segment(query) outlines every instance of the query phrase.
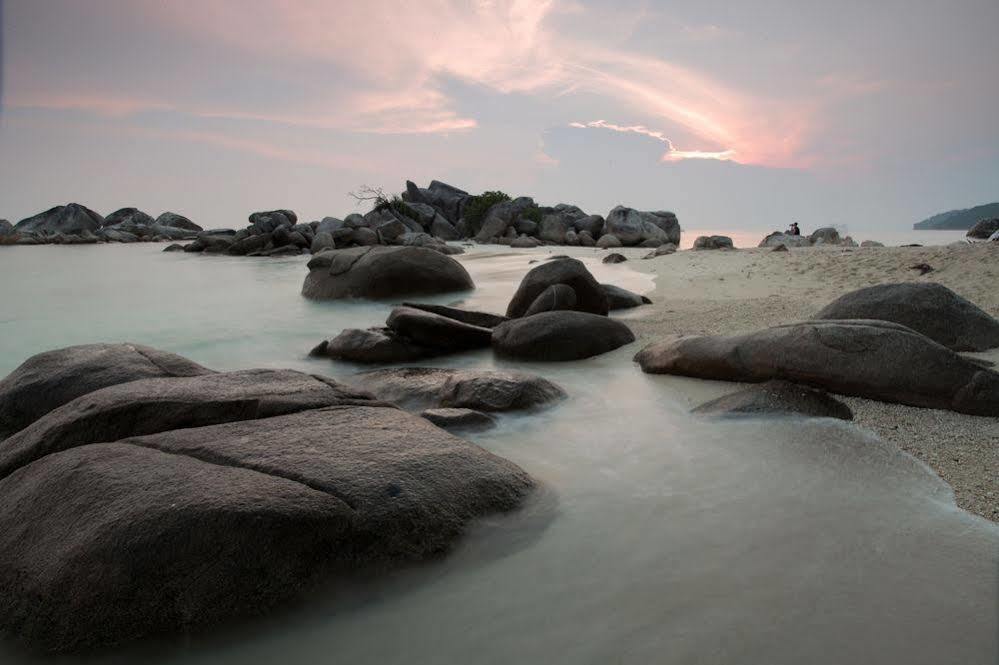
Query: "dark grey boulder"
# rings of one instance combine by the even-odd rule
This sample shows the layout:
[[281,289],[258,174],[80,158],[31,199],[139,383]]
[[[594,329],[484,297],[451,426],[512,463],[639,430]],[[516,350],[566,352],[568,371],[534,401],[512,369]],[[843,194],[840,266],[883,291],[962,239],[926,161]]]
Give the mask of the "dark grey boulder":
[[566,394],[558,385],[537,375],[511,370],[480,370],[422,367],[405,367],[362,372],[350,378],[352,385],[374,394],[377,398],[417,411],[429,408],[467,408],[490,412],[496,412],[529,409],[545,406],[565,398]]
[[608,300],[609,307],[610,311],[633,308],[652,303],[650,299],[617,286],[609,284],[600,284],[601,289],[603,290]]
[[628,327],[619,321],[607,317],[580,311],[557,311],[542,313],[510,321],[494,328],[491,345],[497,354],[518,359],[545,361],[567,361],[587,358],[611,351],[634,341],[635,337]]
[[732,239],[726,236],[700,236],[694,240],[693,250],[706,250],[729,249],[733,249],[734,247]]
[[979,221],[967,232],[966,237],[976,239],[988,240],[991,236],[999,230],[999,218],[994,218],[990,219],[983,219]]
[[602,249],[618,248],[623,246],[622,240],[620,240],[614,233],[605,233],[596,241],[595,246]]
[[391,312],[386,322],[387,327],[419,344],[430,348],[455,351],[490,347],[492,329],[473,325],[424,310],[406,307],[396,307]]
[[557,213],[546,215],[542,219],[538,232],[538,236],[541,240],[551,242],[557,244],[565,244],[567,232],[572,228],[572,220],[561,214]]
[[625,262],[627,261],[627,257],[619,253],[612,253],[607,255],[602,259],[602,263],[609,264],[615,264]]
[[18,233],[30,233],[38,235],[51,234],[78,234],[84,231],[95,233],[104,225],[104,219],[99,214],[81,205],[74,203],[61,206],[57,206],[38,214],[20,221],[14,227]]
[[13,236],[15,234],[14,227],[8,220],[4,219],[0,219],[0,238],[5,238]]
[[546,262],[532,269],[526,274],[508,306],[507,316],[513,318],[523,316],[541,293],[551,286],[562,283],[572,288],[577,297],[576,310],[605,315],[608,311],[607,299],[596,280],[581,261],[571,258],[565,258]]
[[573,228],[578,233],[586,232],[591,238],[595,238],[601,234],[606,219],[599,215],[590,215],[573,220]]
[[540,240],[526,235],[523,235],[509,241],[510,247],[528,249],[537,247],[542,244]]
[[129,226],[153,226],[155,222],[154,218],[146,213],[133,207],[119,209],[104,218],[104,227],[110,227],[122,224]]
[[458,432],[482,431],[496,426],[496,418],[487,413],[471,409],[461,408],[439,408],[423,410],[419,415],[435,425],[449,431]]
[[776,231],[766,236],[759,244],[758,247],[770,247],[775,248],[782,245],[787,248],[796,247],[808,247],[812,245],[811,239],[805,236],[788,234],[781,231]]
[[332,250],[336,248],[335,240],[332,234],[324,231],[316,234],[314,239],[311,244],[310,250],[313,254],[317,254],[326,251]]
[[643,241],[653,237],[663,242],[671,242],[679,245],[681,233],[680,226],[675,215],[671,212],[659,211],[640,211],[623,206],[616,206],[608,215],[602,230],[603,234],[612,234],[625,246],[637,245]]
[[172,212],[164,212],[155,219],[155,226],[188,231],[198,232],[203,231],[202,227],[196,224],[186,217]]
[[812,244],[840,244],[841,240],[839,232],[834,227],[823,227],[815,230],[808,238]]
[[257,212],[250,214],[248,220],[250,225],[257,228],[261,233],[272,233],[280,227],[285,226],[290,227],[295,225],[298,220],[297,216],[293,211],[284,209],[285,210],[277,210]]
[[230,255],[239,256],[243,256],[262,251],[273,247],[271,233],[258,233],[232,242],[227,251]]
[[184,252],[184,246],[179,244],[173,243],[175,244],[171,244],[164,248],[163,252]]
[[575,308],[578,300],[575,290],[571,287],[565,284],[554,284],[541,292],[524,314],[525,318],[543,312],[567,310],[571,310]]
[[400,296],[433,294],[467,290],[475,288],[471,278],[460,263],[441,253],[427,248],[396,246],[378,246],[329,251],[317,255],[307,264],[310,271],[304,282],[302,293],[305,297],[313,299],[366,298],[388,298]]
[[140,242],[140,237],[139,236],[130,232],[121,230],[116,227],[103,227],[99,233],[100,237],[109,242],[129,243]]
[[522,469],[415,416],[384,406],[341,406],[278,417],[175,430],[147,436],[78,447],[37,460],[0,481],[0,629],[39,649],[66,651],[109,645],[153,634],[201,632],[213,624],[262,613],[315,590],[366,579],[391,568],[437,558],[448,552],[476,519],[518,508],[532,491],[533,481]]
[[982,351],[999,346],[999,322],[987,313],[943,285],[930,282],[884,284],[865,288],[845,294],[828,305],[815,315],[814,319],[875,319],[893,322],[906,326],[953,350],[960,351]]
[[120,344],[95,344],[75,346],[44,352],[29,358],[0,382],[0,439],[4,439],[55,409],[83,395],[106,387],[142,379],[162,377],[186,377],[211,374],[212,370],[179,356],[141,345],[124,343]]
[[430,357],[438,353],[398,334],[393,330],[386,328],[374,328],[366,330],[346,329],[335,337],[320,343],[309,354],[315,357],[327,357],[332,359],[365,364],[404,362]]
[[634,357],[645,372],[675,374],[707,379],[752,382],[782,379],[826,389],[831,392],[923,407],[945,409],[976,415],[999,415],[999,375],[904,326],[883,321],[859,320],[824,320],[802,322],[731,337],[703,336],[666,339],[648,346]]
[[590,247],[594,247],[596,243],[594,239],[594,236],[587,231],[586,230],[578,232],[578,241],[580,246]]
[[820,389],[780,380],[771,380],[707,402],[693,409],[692,413],[701,415],[724,416],[763,416],[767,415],[782,416],[792,415],[797,416],[835,418],[843,420],[852,420],[853,414],[849,407]]
[[380,244],[380,239],[377,232],[367,227],[360,227],[353,230],[351,237],[351,241],[357,245],[365,247],[374,246]]
[[427,311],[468,324],[488,328],[493,328],[509,318],[496,314],[472,311],[441,305],[421,303],[405,302],[401,306]]
[[46,455],[87,444],[114,441],[127,437],[233,421],[264,418],[334,405],[372,404],[374,400],[368,395],[327,380],[290,370],[259,369],[184,377],[149,378],[106,387],[85,394],[54,409],[18,432],[5,439],[0,446],[0,478]]
[[436,214],[429,226],[429,231],[433,236],[445,241],[452,241],[459,240],[461,236],[455,227],[440,214]]

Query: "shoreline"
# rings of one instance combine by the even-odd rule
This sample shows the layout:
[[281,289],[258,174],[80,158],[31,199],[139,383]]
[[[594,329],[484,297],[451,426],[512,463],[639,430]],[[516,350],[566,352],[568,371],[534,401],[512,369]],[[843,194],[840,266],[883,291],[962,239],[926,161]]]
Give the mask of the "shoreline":
[[[999,245],[993,242],[954,246],[863,248],[803,248],[781,253],[762,248],[681,252],[643,261],[644,250],[616,249],[630,259],[623,265],[655,277],[655,289],[647,294],[654,304],[633,311],[625,317],[638,338],[637,348],[668,335],[707,334],[736,334],[805,319],[838,296],[856,289],[887,282],[937,281],[999,318],[999,295],[993,287],[999,274]],[[854,422],[925,463],[952,487],[957,506],[989,520],[999,523],[999,419],[914,407],[853,397],[840,397],[854,411]],[[691,409],[702,402],[738,390],[743,384],[673,377]],[[935,270],[922,277],[908,267],[920,263],[930,264]],[[999,349],[969,355],[999,363]]]

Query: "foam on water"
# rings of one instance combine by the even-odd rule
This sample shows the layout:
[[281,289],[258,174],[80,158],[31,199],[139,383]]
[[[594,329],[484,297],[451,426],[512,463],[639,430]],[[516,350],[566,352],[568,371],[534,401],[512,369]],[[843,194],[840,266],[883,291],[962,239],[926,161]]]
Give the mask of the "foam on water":
[[[544,375],[566,387],[571,399],[547,412],[501,417],[498,429],[475,436],[473,441],[523,466],[546,487],[524,514],[489,521],[446,559],[345,594],[332,590],[292,611],[203,638],[142,645],[90,659],[100,663],[650,663],[994,663],[999,653],[996,640],[999,527],[955,508],[950,489],[922,464],[853,425],[825,420],[706,421],[692,418],[674,396],[685,380],[642,374],[631,361],[634,345],[597,358],[573,363],[514,365]],[[344,376],[355,368],[304,358],[309,347],[342,328],[380,325],[389,310],[385,303],[308,303],[297,294],[305,272],[303,259],[260,260],[161,254],[155,246],[19,248],[0,252],[0,275],[6,287],[0,333],[2,374],[36,351],[85,341],[130,339],[178,352],[213,367],[287,366]],[[434,300],[502,311],[534,254],[475,252],[462,259],[479,286],[474,293]],[[647,276],[592,261],[597,278],[640,291],[652,287]],[[435,360],[442,366],[515,366],[484,351]],[[2,662],[35,662],[7,645],[0,647]]]

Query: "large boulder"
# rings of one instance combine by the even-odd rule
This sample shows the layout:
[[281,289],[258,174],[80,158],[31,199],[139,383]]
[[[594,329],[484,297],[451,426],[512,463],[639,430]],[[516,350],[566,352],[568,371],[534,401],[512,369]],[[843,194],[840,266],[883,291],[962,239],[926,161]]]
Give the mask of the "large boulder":
[[613,234],[626,246],[638,245],[643,241],[650,238],[654,238],[664,242],[680,243],[681,229],[676,217],[673,213],[662,211],[650,212],[637,210],[623,206],[617,206],[608,213],[602,230],[603,234]]
[[302,295],[312,299],[371,298],[387,298],[405,295],[433,294],[467,290],[475,288],[471,278],[460,263],[438,251],[421,247],[391,246],[372,246],[329,251],[314,256],[308,265],[310,271],[304,282]]
[[14,227],[8,220],[4,219],[0,219],[0,237],[5,237],[12,236],[15,232]]
[[865,288],[845,294],[828,305],[815,315],[814,319],[876,319],[898,323],[914,330],[955,351],[982,351],[999,346],[999,321],[967,300],[940,284],[926,282],[884,284]]
[[496,418],[488,413],[464,408],[439,408],[423,410],[419,415],[435,425],[452,432],[463,431],[461,432],[479,431],[491,428],[496,425]]
[[249,215],[248,220],[250,225],[255,228],[261,233],[271,233],[282,226],[292,227],[297,223],[297,216],[292,210],[273,210],[271,211],[256,212]]
[[835,418],[845,420],[852,420],[853,416],[850,408],[824,391],[811,387],[779,380],[773,380],[732,393],[707,402],[693,409],[692,413],[701,415],[722,416],[795,416]]
[[841,238],[839,233],[834,227],[823,227],[815,230],[809,237],[810,242],[813,244],[828,244],[839,245],[841,242]]
[[804,236],[787,234],[780,231],[776,231],[766,236],[759,244],[758,247],[766,247],[775,248],[782,245],[786,247],[808,247],[812,244],[808,237]]
[[335,337],[320,343],[309,354],[315,357],[327,357],[336,360],[366,364],[378,364],[413,361],[435,355],[434,351],[398,334],[389,328],[374,328],[366,330],[346,329]]
[[51,411],[83,395],[106,387],[144,379],[162,377],[187,377],[209,374],[213,371],[182,357],[141,345],[124,343],[82,345],[44,352],[31,357],[0,382],[0,441],[22,429]]
[[565,398],[566,394],[558,385],[537,375],[511,370],[480,370],[422,367],[405,367],[363,372],[351,377],[351,383],[383,400],[417,411],[429,408],[466,408],[489,412],[498,412],[529,409],[545,406]]
[[199,232],[203,230],[202,227],[196,224],[186,217],[172,212],[164,212],[155,219],[155,226],[188,231]]
[[821,320],[784,325],[738,336],[703,336],[672,338],[648,345],[635,358],[645,372],[675,374],[715,380],[758,382],[779,379],[811,385],[837,393],[923,407],[945,409],[976,415],[999,415],[999,375],[904,326],[882,321],[860,320]]
[[444,216],[447,221],[456,226],[461,217],[466,203],[471,197],[468,192],[439,181],[433,180],[427,189],[418,188],[414,183],[407,181],[406,190],[401,197],[408,203],[423,203],[431,206]]
[[407,307],[397,307],[392,310],[386,322],[387,327],[422,346],[449,351],[456,351],[490,347],[492,329],[469,324],[425,310]]
[[983,219],[979,221],[967,232],[966,237],[976,239],[986,240],[999,230],[999,218],[993,218],[991,219]]
[[134,207],[129,207],[116,210],[104,218],[104,227],[110,227],[122,224],[126,226],[151,226],[155,224],[155,219],[146,213]]
[[604,315],[608,312],[607,299],[599,284],[581,261],[568,257],[546,262],[532,269],[526,274],[508,306],[507,316],[513,318],[523,316],[542,292],[551,286],[558,284],[563,284],[573,288],[577,298],[575,308],[580,311]]
[[86,232],[95,233],[104,225],[104,219],[99,214],[81,205],[74,203],[61,206],[57,206],[38,214],[20,221],[15,226],[15,230],[21,233],[27,233],[39,235],[48,235],[59,234],[68,235]]
[[0,629],[44,650],[76,650],[115,644],[146,635],[200,631],[216,623],[262,613],[316,590],[361,582],[392,568],[436,558],[447,552],[477,519],[518,508],[530,493],[534,483],[522,469],[415,416],[387,406],[346,405],[275,417],[188,428],[77,447],[39,459],[0,480]]
[[0,447],[0,478],[44,456],[86,444],[115,441],[126,437],[227,422],[269,417],[329,406],[373,403],[370,396],[321,378],[289,370],[258,369],[183,377],[150,378],[110,386],[84,394],[53,410],[3,441]]
[[509,228],[513,226],[520,217],[521,213],[535,205],[533,199],[526,197],[519,197],[513,200],[496,203],[489,208],[475,237],[478,242],[488,242],[505,234]]
[[628,327],[619,321],[607,317],[580,311],[552,311],[512,320],[493,329],[492,344],[496,354],[524,360],[553,361],[565,361],[583,359],[611,351],[634,341],[635,337]]
[[616,310],[633,308],[652,303],[650,299],[617,286],[609,284],[600,284],[601,289],[603,290],[608,300],[609,310],[613,311]]
[[505,316],[489,313],[472,311],[441,305],[421,303],[405,302],[401,304],[406,307],[427,311],[475,326],[493,328],[509,319]]
[[565,244],[567,232],[571,229],[572,221],[568,219],[562,214],[555,213],[544,216],[540,224],[538,235],[541,240],[551,242],[557,244]]
[[578,233],[585,231],[593,238],[599,236],[602,232],[603,227],[605,223],[605,219],[599,215],[590,215],[574,220],[573,225],[573,229]]

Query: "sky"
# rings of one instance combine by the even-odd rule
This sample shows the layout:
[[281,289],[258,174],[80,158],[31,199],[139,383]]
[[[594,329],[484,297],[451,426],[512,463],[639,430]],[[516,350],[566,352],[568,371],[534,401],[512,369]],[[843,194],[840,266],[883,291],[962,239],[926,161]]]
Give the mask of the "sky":
[[999,3],[995,0],[843,0],[667,1],[595,0],[398,0],[0,0],[2,76],[0,91],[0,217],[15,221],[60,203],[79,202],[105,215],[123,206],[183,213],[206,228],[243,226],[252,211],[291,207],[304,222],[359,210],[348,194],[364,184],[400,193],[407,178],[422,186],[437,178],[474,193],[498,189],[549,205],[565,201],[602,215],[616,205],[676,212],[685,228],[770,230],[798,220],[804,228],[834,224],[850,229],[902,229],[936,212],[999,200]]

